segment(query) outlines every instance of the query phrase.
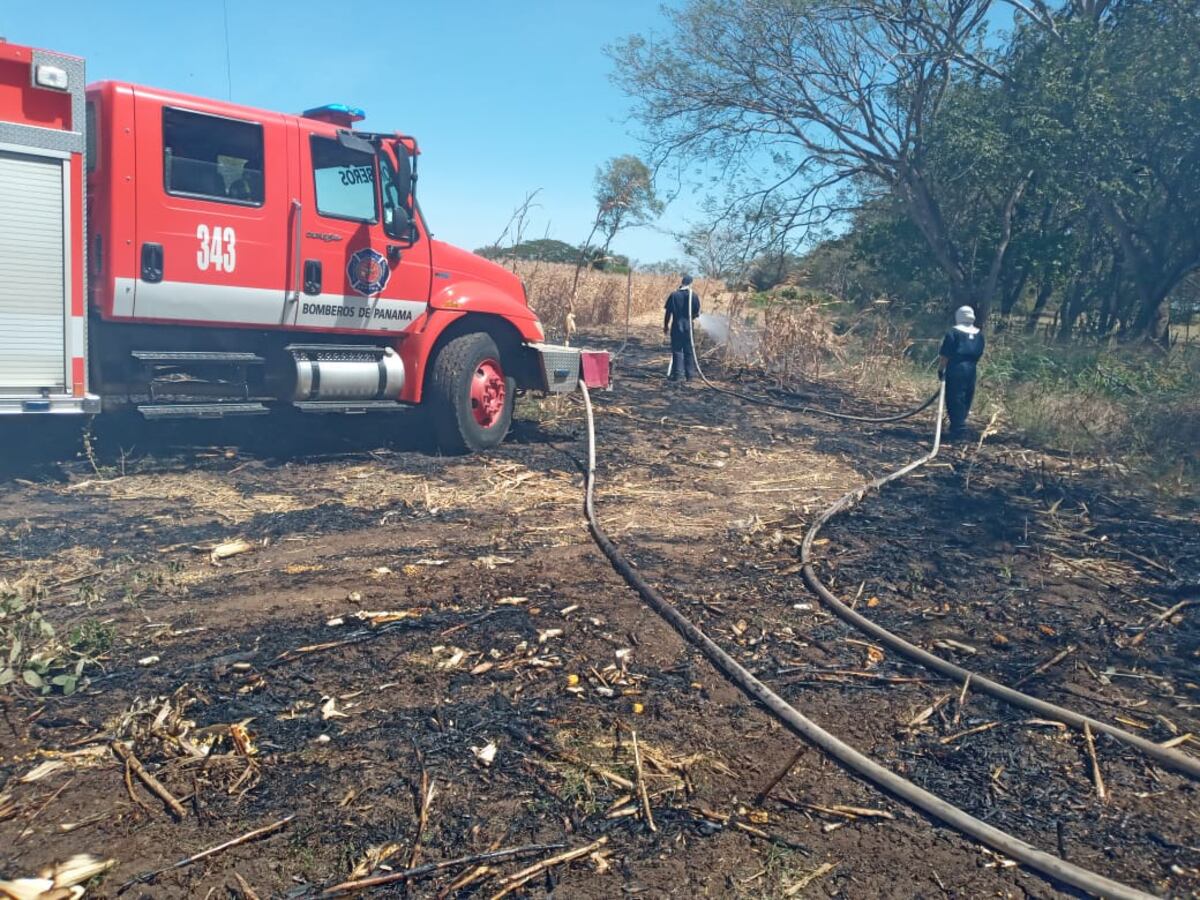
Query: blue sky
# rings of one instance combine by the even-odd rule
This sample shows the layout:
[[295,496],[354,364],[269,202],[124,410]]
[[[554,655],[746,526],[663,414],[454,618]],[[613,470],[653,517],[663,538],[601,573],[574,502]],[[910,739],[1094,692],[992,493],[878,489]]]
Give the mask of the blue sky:
[[[550,236],[576,244],[586,238],[594,212],[592,181],[596,166],[612,156],[639,151],[625,96],[609,81],[611,65],[602,48],[628,34],[665,31],[658,4],[650,0],[511,0],[505,3],[476,0],[383,4],[227,0],[233,101],[280,111],[296,111],[330,102],[344,102],[367,110],[366,128],[414,133],[421,142],[421,203],[438,237],[471,249],[495,240],[528,190],[541,189],[527,237],[541,237],[548,225]],[[85,57],[89,80],[118,79],[220,99],[228,96],[222,0],[201,3],[70,0],[49,4],[8,0],[0,5],[0,34],[10,40]],[[618,237],[614,249],[646,263],[680,255],[676,242],[661,229],[681,230],[696,206],[686,198],[674,202],[656,228],[639,229]]]

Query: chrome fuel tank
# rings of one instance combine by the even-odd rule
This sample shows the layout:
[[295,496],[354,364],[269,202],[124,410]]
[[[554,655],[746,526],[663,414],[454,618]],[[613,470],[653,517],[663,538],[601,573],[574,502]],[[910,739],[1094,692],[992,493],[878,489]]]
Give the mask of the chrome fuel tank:
[[292,354],[296,368],[296,383],[293,400],[299,401],[380,400],[397,398],[405,382],[405,372],[402,360],[392,347],[377,347],[361,345],[292,345],[287,348]]

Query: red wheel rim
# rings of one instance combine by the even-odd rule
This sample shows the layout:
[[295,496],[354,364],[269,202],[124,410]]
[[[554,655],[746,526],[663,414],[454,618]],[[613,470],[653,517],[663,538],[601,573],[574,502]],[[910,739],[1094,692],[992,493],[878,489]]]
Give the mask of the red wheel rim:
[[491,428],[502,415],[506,400],[506,386],[502,368],[495,359],[486,359],[479,364],[473,375],[470,388],[470,400],[472,413],[477,423],[484,428]]

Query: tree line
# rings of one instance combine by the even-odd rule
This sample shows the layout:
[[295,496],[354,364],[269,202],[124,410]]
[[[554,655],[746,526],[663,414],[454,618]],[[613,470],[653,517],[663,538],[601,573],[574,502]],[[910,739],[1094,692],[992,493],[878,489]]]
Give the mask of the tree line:
[[476,254],[492,260],[512,260],[575,264],[582,260],[585,267],[601,271],[626,272],[631,265],[629,257],[623,254],[606,253],[602,247],[591,245],[575,245],[553,238],[526,239],[510,245],[491,244],[474,250]]
[[647,135],[652,167],[701,165],[719,188],[710,201],[711,222],[687,235],[688,255],[731,273],[809,251],[802,264],[833,281],[849,279],[902,299],[972,305],[981,321],[1023,315],[1031,328],[1052,314],[1062,341],[1084,333],[1168,341],[1171,303],[1190,302],[1189,283],[1200,262],[1200,0],[1074,0],[1058,5],[1040,0],[691,0],[666,14],[671,27],[660,40],[635,35],[612,49],[617,80],[628,90]]

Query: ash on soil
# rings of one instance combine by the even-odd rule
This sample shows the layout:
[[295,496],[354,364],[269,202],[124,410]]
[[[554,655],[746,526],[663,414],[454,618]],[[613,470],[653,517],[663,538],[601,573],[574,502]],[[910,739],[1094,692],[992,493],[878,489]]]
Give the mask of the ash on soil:
[[[238,896],[237,872],[264,897],[342,880],[371,848],[396,843],[393,868],[526,843],[582,845],[607,836],[603,854],[552,870],[523,889],[531,896],[782,896],[825,862],[837,864],[804,894],[855,897],[1069,896],[894,802],[808,750],[762,809],[752,808],[758,789],[794,754],[799,742],[728,685],[627,589],[588,540],[581,518],[582,417],[577,399],[524,403],[512,440],[488,458],[439,459],[422,442],[418,417],[332,423],[303,418],[158,427],[125,420],[97,423],[95,469],[67,434],[21,429],[0,460],[0,579],[39,578],[48,616],[61,631],[88,619],[112,628],[117,638],[75,697],[0,697],[0,828],[0,872],[12,878],[82,851],[118,860],[92,895],[111,897],[125,880],[294,813],[287,830],[137,886],[128,896]],[[1110,801],[1097,800],[1081,738],[969,693],[960,710],[957,687],[875,651],[824,611],[798,580],[797,545],[811,516],[845,490],[916,455],[928,440],[929,417],[873,430],[746,405],[695,386],[677,390],[662,383],[659,350],[635,339],[618,367],[616,391],[598,396],[599,513],[617,542],[655,584],[732,653],[816,721],[932,791],[1048,850],[1149,891],[1180,896],[1200,890],[1196,786],[1102,737],[1097,746]],[[976,650],[959,661],[1010,684],[1070,645],[1075,651],[1026,684],[1026,690],[1164,740],[1199,729],[1200,610],[1131,639],[1200,579],[1195,512],[1125,488],[1110,472],[1002,437],[947,451],[937,463],[828,526],[821,552],[823,577],[884,624],[929,647],[947,639]],[[106,741],[113,725],[154,697],[195,724],[188,734],[218,735],[243,722],[257,749],[252,766],[224,739],[199,763],[170,738],[138,731],[133,748],[189,811],[178,823],[140,785],[132,802],[115,756],[77,757],[44,781],[20,782],[38,763]],[[642,745],[657,832],[633,816],[608,817],[630,792],[609,778],[633,778],[630,729]],[[814,403],[865,411],[851,387],[811,386]],[[255,549],[213,565],[204,549],[239,536]],[[419,847],[414,849],[423,773],[435,788]],[[350,617],[357,611],[405,611],[407,618],[375,628]],[[411,885],[410,894],[433,897],[453,874]],[[845,816],[837,806],[876,808],[894,818]],[[918,727],[905,724],[946,694],[952,697]],[[719,821],[732,813],[767,839]],[[494,882],[463,894],[490,897]]]

